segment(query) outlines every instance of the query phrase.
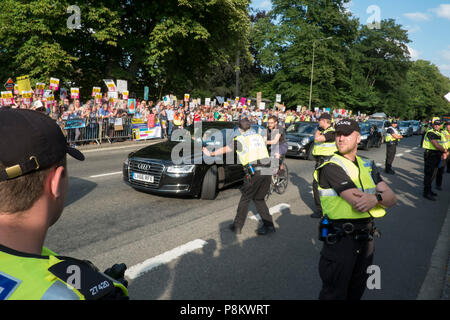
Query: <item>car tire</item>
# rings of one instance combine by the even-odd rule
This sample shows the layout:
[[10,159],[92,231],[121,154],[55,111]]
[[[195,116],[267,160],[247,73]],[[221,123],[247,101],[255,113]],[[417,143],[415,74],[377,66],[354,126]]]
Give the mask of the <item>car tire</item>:
[[375,146],[376,148],[380,148],[383,142],[382,143],[382,139],[383,141],[382,136],[378,141]]
[[203,180],[200,198],[203,200],[213,200],[216,198],[217,194],[217,166],[213,166],[209,168],[204,177]]
[[305,159],[311,161],[315,160],[315,158],[313,154],[313,150],[314,146],[312,143],[310,147],[309,147],[307,155]]

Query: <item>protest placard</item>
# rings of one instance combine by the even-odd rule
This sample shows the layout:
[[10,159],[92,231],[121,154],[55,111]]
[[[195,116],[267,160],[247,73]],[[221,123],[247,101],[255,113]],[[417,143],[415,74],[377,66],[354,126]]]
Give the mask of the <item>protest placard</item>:
[[79,88],[73,88],[69,89],[71,90],[71,98],[74,99],[79,99]]
[[59,84],[60,80],[56,78],[50,78],[50,84],[49,86],[50,90],[54,90],[55,91],[59,89]]
[[8,106],[14,103],[13,98],[13,93],[10,91],[2,91],[1,94],[2,105],[4,106]]
[[68,94],[67,89],[63,88],[61,88],[60,91],[60,99],[63,100],[67,98],[68,96]]
[[93,87],[92,92],[92,96],[94,97],[99,93],[101,93],[101,87]]
[[12,78],[9,78],[5,84],[4,85],[5,89],[8,91],[12,91],[14,90],[14,86],[15,86],[14,82]]
[[122,99],[127,100],[129,96],[129,92],[127,91],[122,91]]
[[190,98],[190,94],[185,94],[184,96],[184,100],[185,102],[189,102]]
[[44,98],[48,105],[53,105],[55,98],[54,100],[54,95],[52,90],[44,90],[43,98]]
[[43,95],[45,87],[45,83],[36,83],[35,92],[36,95]]
[[67,120],[65,123],[64,129],[75,129],[82,128],[86,127],[86,119],[74,119],[70,120]]
[[23,103],[29,105],[31,104],[31,99],[33,95],[33,91],[26,91],[22,92]]
[[135,114],[136,104],[136,99],[128,99],[127,108],[128,106],[128,113],[131,114]]
[[117,90],[120,94],[121,93],[128,90],[127,85],[127,81],[125,80],[117,80]]
[[109,79],[104,79],[104,81],[108,89],[108,92],[116,92],[116,86],[113,80]]
[[118,93],[115,91],[111,91],[109,92],[108,93],[108,99],[110,102],[114,102],[117,98],[118,100]]
[[24,76],[18,77],[16,81],[19,87],[19,92],[21,95],[22,91],[32,91],[30,79],[28,75]]

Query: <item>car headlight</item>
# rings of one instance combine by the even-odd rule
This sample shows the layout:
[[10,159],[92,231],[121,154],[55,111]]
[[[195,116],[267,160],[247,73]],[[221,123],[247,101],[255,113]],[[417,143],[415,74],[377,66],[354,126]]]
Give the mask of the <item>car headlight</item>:
[[124,162],[124,165],[128,167],[129,165],[129,158],[126,158]]
[[364,140],[368,139],[368,135],[363,135],[362,134],[361,139]]
[[190,173],[194,171],[195,165],[174,165],[176,166],[172,166],[168,167],[167,172],[170,173],[181,174]]
[[308,144],[310,140],[308,138],[304,138],[301,140],[301,144],[304,145]]

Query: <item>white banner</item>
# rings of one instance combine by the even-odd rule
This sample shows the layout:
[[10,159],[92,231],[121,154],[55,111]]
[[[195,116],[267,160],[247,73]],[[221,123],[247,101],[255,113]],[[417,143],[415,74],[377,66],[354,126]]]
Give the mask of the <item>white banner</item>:
[[140,129],[136,131],[135,136],[136,140],[158,139],[159,139],[160,137],[161,139],[161,126],[157,126],[153,128],[148,128],[147,130],[143,129]]

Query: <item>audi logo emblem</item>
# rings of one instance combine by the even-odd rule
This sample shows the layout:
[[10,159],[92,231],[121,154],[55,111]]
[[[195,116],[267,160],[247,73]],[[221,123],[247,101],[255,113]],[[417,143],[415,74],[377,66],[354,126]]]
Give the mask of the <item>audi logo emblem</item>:
[[150,164],[138,164],[138,169],[146,171],[144,170],[150,170],[151,166]]

